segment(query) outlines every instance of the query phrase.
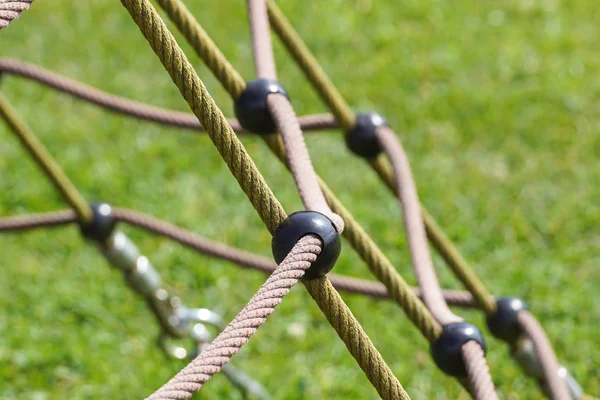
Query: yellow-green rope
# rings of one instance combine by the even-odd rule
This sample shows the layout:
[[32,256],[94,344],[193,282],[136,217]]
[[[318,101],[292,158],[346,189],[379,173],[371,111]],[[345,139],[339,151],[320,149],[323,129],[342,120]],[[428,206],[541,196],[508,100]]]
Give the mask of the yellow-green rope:
[[[221,111],[216,105],[174,38],[152,5],[148,0],[121,0],[171,77],[194,113],[198,118],[240,184],[261,216],[271,232],[286,218],[285,212],[265,182],[260,173],[231,129]],[[340,337],[375,387],[385,399],[405,399],[409,398],[400,384],[382,358],[334,289],[327,277],[308,283],[307,287],[329,320],[339,322],[344,334]],[[339,310],[346,310],[341,315]],[[331,301],[335,304],[324,304]]]
[[[353,126],[355,117],[351,109],[321,67],[315,58],[273,0],[267,0],[268,8],[271,25],[276,33],[320,96],[329,107],[338,120],[343,129],[347,129]],[[424,220],[428,235],[434,246],[447,262],[451,268],[467,289],[471,291],[479,306],[489,315],[495,311],[495,305],[490,294],[482,282],[474,273],[462,257],[456,257],[460,253],[443,233],[432,217],[422,206]],[[378,157],[371,165],[395,194],[395,186],[388,161],[382,157]]]
[[231,65],[218,49],[217,45],[213,41],[203,29],[184,4],[178,0],[156,0],[159,4],[166,12],[170,19],[174,21],[178,28],[184,35],[190,44],[221,83],[233,99],[237,99],[246,86],[245,81]]
[[[441,327],[387,259],[365,232],[319,177],[320,183],[330,207],[345,220],[345,228],[343,234],[367,264],[371,270],[384,284],[392,296],[403,309],[410,319],[418,328],[429,342],[434,342],[441,332]],[[271,149],[284,164],[286,164],[285,151],[279,135],[261,135]],[[219,64],[230,66],[226,70],[230,76],[240,76],[226,60],[224,56],[216,46],[203,46],[211,50],[210,60],[219,60]],[[187,20],[185,30],[182,26],[181,31],[186,39],[190,42],[196,38],[208,35],[198,33],[193,30],[200,26],[196,20],[193,24]],[[184,7],[180,0],[158,0],[169,2],[171,11],[167,10],[169,15],[174,14],[180,15],[185,13],[178,8]],[[178,19],[172,20],[179,29],[182,21]],[[205,57],[204,53],[197,53],[201,58]],[[220,75],[216,75],[218,79],[224,79]],[[188,18],[195,18],[188,13]]]
[[18,138],[23,146],[29,153],[70,205],[76,213],[79,220],[84,223],[91,222],[93,214],[90,206],[69,179],[64,172],[45,147],[21,119],[5,97],[0,93],[0,114]]

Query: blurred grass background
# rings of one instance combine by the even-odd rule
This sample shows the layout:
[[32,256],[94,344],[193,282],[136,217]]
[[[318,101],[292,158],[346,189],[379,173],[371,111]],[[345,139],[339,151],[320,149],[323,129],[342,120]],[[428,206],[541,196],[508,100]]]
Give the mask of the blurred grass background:
[[[284,0],[279,3],[355,110],[376,109],[387,117],[409,152],[422,201],[496,295],[521,295],[544,325],[560,359],[590,394],[600,394],[597,290],[600,283],[600,208],[600,94],[600,9],[591,1],[532,0],[482,1],[469,0],[335,1],[312,3]],[[93,247],[85,244],[74,227],[0,236],[0,399],[139,398],[150,393],[184,365],[167,358],[155,344],[158,329],[151,314]],[[32,83],[9,76],[2,79],[2,89],[87,198],[141,210],[225,243],[269,256],[269,235],[207,137],[115,116]],[[114,93],[173,109],[187,110],[185,103],[119,1],[84,2],[56,0],[36,3],[0,35],[0,55],[27,60]],[[376,393],[303,288],[295,288],[267,323],[233,361],[263,383],[277,399],[376,398]],[[315,166],[410,283],[414,284],[398,205],[369,168],[345,150],[339,132],[306,135]],[[231,319],[266,277],[196,254],[166,240],[123,226],[161,273],[168,289],[190,306],[208,307]],[[413,399],[455,399],[461,391],[456,383],[437,371],[429,357],[426,343],[394,304],[351,295],[343,296]],[[55,210],[66,206],[5,126],[0,123],[0,216]],[[245,2],[226,0],[218,2],[185,2],[246,80],[254,77]],[[538,389],[508,357],[506,347],[488,335],[489,361],[497,387],[505,399],[541,399]],[[288,213],[301,207],[291,178],[257,138],[243,137],[245,145]],[[289,92],[298,115],[326,110],[276,40],[275,44],[280,80]],[[219,105],[232,116],[231,100],[187,45],[182,45]],[[198,398],[241,398],[223,376],[216,376]],[[347,245],[335,272],[361,277],[371,276]],[[450,289],[460,287],[436,257],[441,283]],[[480,313],[461,312],[468,319],[484,327]]]

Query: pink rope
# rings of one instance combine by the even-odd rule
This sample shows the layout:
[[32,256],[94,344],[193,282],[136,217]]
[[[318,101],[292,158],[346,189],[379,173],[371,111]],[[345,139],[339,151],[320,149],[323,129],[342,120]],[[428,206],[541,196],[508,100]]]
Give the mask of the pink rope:
[[559,364],[550,342],[540,324],[530,312],[524,310],[519,312],[518,317],[519,323],[528,337],[530,338],[533,343],[537,357],[541,365],[552,400],[570,400],[571,398],[566,383],[558,374],[559,368]]
[[20,16],[22,12],[30,8],[31,4],[34,0],[0,0],[0,29],[6,28],[12,21],[16,19]]
[[468,379],[470,383],[472,396],[477,400],[497,400],[498,398],[485,358],[484,352],[480,345],[474,341],[469,341],[461,347],[461,349],[467,372]]
[[396,182],[396,189],[403,209],[405,226],[411,256],[416,276],[423,293],[424,302],[438,321],[443,325],[463,321],[460,317],[456,316],[449,308],[444,300],[429,251],[426,233],[420,210],[420,205],[414,180],[406,154],[394,132],[389,127],[380,127],[376,132],[380,145],[391,161]]
[[301,238],[288,255],[248,303],[223,331],[187,366],[148,398],[150,400],[163,399],[170,399],[175,400],[188,399],[196,392],[236,354],[265,321],[282,299],[299,280],[317,257],[321,250],[321,242],[316,236],[311,235]]
[[250,25],[251,30],[254,59],[258,78],[265,79],[276,80],[277,77],[270,33],[266,2],[265,0],[248,0],[248,5]]

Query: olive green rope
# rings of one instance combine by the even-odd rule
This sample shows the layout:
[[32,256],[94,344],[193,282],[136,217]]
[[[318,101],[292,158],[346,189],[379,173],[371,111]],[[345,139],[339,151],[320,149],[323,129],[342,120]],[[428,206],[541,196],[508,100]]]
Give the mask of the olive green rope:
[[[276,33],[292,56],[299,65],[308,79],[339,121],[340,125],[346,130],[354,125],[354,114],[339,92],[328,77],[310,51],[273,0],[267,0],[268,8],[271,25]],[[452,243],[443,233],[432,217],[425,209],[421,206],[428,235],[432,243],[467,289],[471,291],[478,304],[488,314],[495,312],[495,305],[492,300],[492,296],[478,277],[477,277]],[[375,162],[370,163],[391,190],[395,193],[395,186],[388,160],[378,156]]]
[[308,291],[351,353],[383,399],[409,399],[408,395],[404,390],[380,354],[374,346],[365,346],[365,343],[370,343],[370,339],[359,324],[355,325],[348,323],[354,318],[350,310],[343,301],[326,276],[318,279],[303,282]]
[[156,0],[166,12],[171,20],[173,20],[193,48],[221,83],[231,96],[232,98],[237,99],[246,86],[245,81],[222,54],[215,43],[203,29],[184,4],[178,0]]
[[[366,263],[374,274],[386,287],[391,295],[403,309],[410,319],[419,329],[429,342],[434,342],[441,332],[441,327],[422,303],[375,244],[347,210],[343,206],[323,181],[319,177],[319,182],[329,204],[344,220],[346,225],[343,234]],[[278,158],[287,165],[283,143],[279,135],[261,135]],[[180,8],[184,7],[180,0],[159,0],[160,3],[168,2],[170,7],[166,14],[185,15],[189,18],[196,20],[191,14],[181,11]],[[186,39],[190,42],[196,38],[206,36],[193,31],[196,27],[200,27],[198,22],[185,21],[186,29],[180,29]],[[218,59],[220,65],[228,65],[229,71],[235,71],[227,61],[224,56],[216,46],[206,46],[211,48],[210,60]],[[178,28],[183,23],[181,19],[172,18]],[[204,59],[205,54],[199,53],[200,57]],[[236,73],[230,76],[240,76]],[[217,79],[221,79],[218,74]]]
[[[128,11],[155,52],[194,113],[197,116],[225,161],[269,229],[273,233],[275,229],[286,217],[284,210],[264,181],[262,176],[229,126],[225,118],[206,89],[174,38],[152,5],[148,0],[120,0]],[[329,320],[339,323],[339,327],[344,333],[340,337],[374,386],[385,399],[405,399],[409,398],[396,378],[381,357],[370,340],[362,330],[358,322],[347,308],[326,277],[307,284],[309,291]],[[334,304],[325,304],[325,302],[334,302]]]
[[84,223],[91,222],[93,214],[90,206],[69,179],[56,161],[37,137],[33,133],[23,120],[21,120],[16,111],[2,94],[0,94],[0,114],[18,138],[23,146],[29,153],[52,182],[56,188],[75,211],[79,220]]

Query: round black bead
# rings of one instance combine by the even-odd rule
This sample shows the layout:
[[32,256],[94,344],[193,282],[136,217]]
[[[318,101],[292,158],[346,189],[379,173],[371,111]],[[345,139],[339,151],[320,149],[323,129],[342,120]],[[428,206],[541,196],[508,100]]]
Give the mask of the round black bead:
[[356,118],[356,122],[354,126],[346,132],[345,137],[346,144],[353,153],[365,158],[375,158],[381,151],[381,149],[376,136],[376,131],[379,126],[387,126],[387,121],[380,114],[373,112],[366,112],[364,113],[359,113]]
[[490,331],[494,336],[509,343],[515,343],[523,333],[523,331],[518,321],[518,313],[522,310],[527,310],[527,306],[523,300],[515,297],[505,297],[498,299],[496,303],[497,309],[495,314],[487,318],[487,324]]
[[280,93],[287,97],[287,93],[281,85],[276,81],[264,79],[257,79],[248,82],[246,87],[234,104],[235,114],[241,126],[247,131],[258,134],[268,134],[276,132],[276,126],[267,105],[267,96],[273,93]]
[[483,336],[478,328],[471,324],[466,322],[446,324],[443,328],[441,336],[432,344],[430,350],[433,358],[437,366],[444,372],[449,375],[459,377],[466,376],[466,369],[461,350],[462,346],[469,341],[473,340],[480,344],[485,353],[486,347]]
[[308,280],[315,279],[328,273],[333,267],[338,258],[341,251],[341,242],[339,234],[331,220],[326,216],[318,212],[312,211],[301,211],[289,215],[279,226],[273,235],[272,242],[272,250],[274,258],[277,264],[281,263],[297,242],[298,240],[307,235],[314,234],[320,238],[323,243],[323,248],[316,260],[306,272],[303,279]]
[[113,231],[116,223],[113,217],[112,208],[108,203],[92,203],[91,207],[93,215],[90,223],[80,225],[81,233],[88,239],[96,241],[101,243],[106,241]]

